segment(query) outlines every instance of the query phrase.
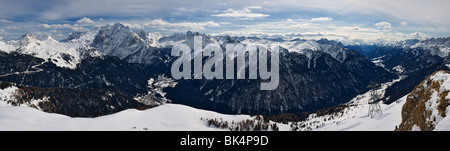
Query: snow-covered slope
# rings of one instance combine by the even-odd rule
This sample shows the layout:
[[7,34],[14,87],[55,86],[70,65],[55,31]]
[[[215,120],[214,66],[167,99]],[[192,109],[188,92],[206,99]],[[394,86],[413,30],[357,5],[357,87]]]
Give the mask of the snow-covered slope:
[[[369,107],[370,92],[366,92],[368,93],[361,94],[352,99],[350,102],[340,107],[343,109],[337,112],[333,112],[324,115],[312,114],[305,120],[297,123],[290,123],[294,128],[297,127],[297,130],[307,131],[311,130],[316,131],[392,131],[400,124],[402,119],[401,114],[402,107],[406,100],[406,97],[401,98],[395,102],[388,105],[387,104],[379,103],[382,110],[382,115],[379,114],[372,118],[368,115]],[[383,84],[377,92],[382,95],[384,94],[386,88],[395,83],[401,80],[404,77]]]
[[[154,108],[148,109],[143,111],[134,109],[128,109],[114,114],[93,118],[73,118],[63,115],[43,112],[39,103],[48,103],[50,98],[45,96],[40,99],[36,99],[30,96],[27,98],[33,98],[28,102],[24,102],[16,97],[24,95],[24,91],[12,84],[4,83],[0,83],[0,131],[9,130],[149,130],[154,131],[165,130],[192,131],[199,130],[203,131],[224,130],[229,130],[239,126],[239,122],[251,120],[256,124],[260,121],[256,117],[252,117],[248,115],[230,115],[220,114],[215,112],[197,109],[183,105],[171,104],[164,104]],[[225,121],[228,125],[220,128],[213,124],[207,124],[212,121],[220,121],[222,125]],[[288,126],[284,124],[276,123],[279,130],[289,130]],[[265,124],[275,124],[273,121]],[[163,84],[160,80],[157,83]],[[274,130],[270,128],[267,130]]]
[[18,88],[14,86],[9,86],[11,87],[7,87],[3,89],[0,89],[0,106],[10,106],[12,105],[7,102],[7,101],[15,99],[13,98],[14,96],[17,92]]
[[[132,109],[127,110],[111,115],[95,118],[71,118],[63,115],[46,113],[29,107],[0,107],[0,130],[76,130],[98,130],[102,131],[113,130],[126,130],[124,131],[143,130],[157,131],[166,130],[191,131],[195,131],[199,130],[204,131],[208,131],[225,130],[208,126],[206,121],[201,119],[207,119],[220,118],[226,121],[233,122],[251,119],[251,117],[247,115],[225,115],[214,112],[196,109],[188,106],[173,104],[167,104],[143,111]],[[281,130],[289,130],[286,125],[279,124]]]
[[15,48],[11,45],[10,45],[5,42],[0,40],[0,51],[6,52],[9,53],[15,50]]
[[[32,98],[31,98],[29,102],[20,102],[16,97],[23,95],[23,91],[20,91],[20,89],[14,85],[10,85],[5,88],[0,88],[0,107],[4,107],[21,106],[25,106],[37,109],[40,109],[38,104],[41,102],[43,102],[48,101],[48,97],[44,97],[40,99]],[[4,84],[6,83],[1,83]]]
[[309,127],[313,130],[322,131],[393,131],[400,123],[402,119],[401,114],[402,107],[406,100],[406,97],[404,97],[389,105],[384,104],[380,104],[383,113],[382,115],[378,115],[373,118],[368,117],[369,104],[363,104],[353,105],[336,114],[328,115],[317,117],[313,115],[310,118],[307,123],[301,123],[304,124],[311,124],[311,126],[307,126],[305,128],[306,131]]

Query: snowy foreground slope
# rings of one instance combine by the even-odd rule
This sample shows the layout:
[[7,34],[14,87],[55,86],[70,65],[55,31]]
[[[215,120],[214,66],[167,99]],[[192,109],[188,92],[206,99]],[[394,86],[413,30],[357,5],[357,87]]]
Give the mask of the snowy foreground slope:
[[335,115],[337,118],[333,120],[323,121],[324,119],[333,117],[329,115],[321,117],[317,117],[312,121],[318,121],[322,120],[322,126],[319,122],[315,125],[320,127],[312,130],[325,131],[392,131],[400,124],[402,120],[401,113],[402,107],[406,100],[406,97],[404,97],[395,102],[389,105],[384,104],[380,104],[383,114],[375,116],[373,119],[368,116],[368,112],[369,104],[361,104],[350,107],[344,110],[343,114]]
[[[0,131],[9,130],[58,130],[101,130],[119,130],[132,131],[136,130],[141,131],[143,130],[156,131],[166,130],[171,131],[209,131],[226,130],[224,129],[219,129],[213,126],[207,126],[207,122],[201,119],[207,119],[220,118],[231,123],[233,121],[237,122],[243,120],[252,119],[252,117],[245,115],[225,115],[214,112],[196,109],[188,106],[173,104],[167,104],[143,111],[132,109],[127,110],[111,115],[95,118],[71,118],[63,115],[57,114],[46,113],[33,108],[27,107],[0,106]],[[278,124],[280,130],[289,130],[288,125]]]
[[[343,107],[342,110],[332,113],[319,116],[316,114],[311,114],[306,120],[296,123],[290,123],[291,126],[298,130],[336,131],[391,131],[395,130],[406,131],[450,131],[450,120],[447,116],[450,110],[450,72],[444,71],[438,71],[433,74],[416,87],[411,93],[390,104],[380,104],[383,114],[379,114],[372,118],[368,116],[369,106],[368,101],[369,97],[368,93],[359,95]],[[388,85],[392,85],[392,82],[383,85],[379,92],[383,94]]]
[[[378,114],[373,118],[369,117],[368,113],[369,107],[368,101],[370,98],[369,92],[363,94],[359,95],[354,98],[348,103],[344,105],[344,109],[338,112],[328,114],[319,116],[316,114],[311,114],[306,120],[296,123],[290,123],[290,125],[294,127],[298,127],[297,131],[298,130],[307,131],[311,130],[316,131],[392,131],[400,124],[402,120],[401,113],[402,107],[406,100],[406,96],[389,105],[380,103],[380,106],[382,110],[382,115]],[[384,94],[386,88],[393,84],[393,83],[398,82],[401,78],[382,84],[381,88],[377,93]]]

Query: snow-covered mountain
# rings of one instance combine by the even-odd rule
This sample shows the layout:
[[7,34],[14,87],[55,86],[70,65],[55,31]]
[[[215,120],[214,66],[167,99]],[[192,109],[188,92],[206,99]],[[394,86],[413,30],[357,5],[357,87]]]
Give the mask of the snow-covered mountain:
[[56,40],[49,36],[45,39],[40,40],[37,36],[30,34],[26,34],[16,40],[12,40],[7,42],[0,42],[0,50],[8,53],[15,52],[31,55],[35,57],[40,58],[55,64],[56,66],[64,68],[75,69],[82,59],[89,57],[96,57],[103,58],[104,54],[91,48],[88,44],[92,41],[92,37],[87,34],[80,36],[76,39],[70,41],[64,42],[60,42]]
[[[376,57],[368,59],[353,49],[358,46],[347,47],[337,41],[325,39],[315,40],[291,40],[248,37],[213,36],[196,32],[178,33],[170,35],[162,35],[139,31],[133,31],[128,27],[120,23],[96,27],[86,32],[74,32],[65,40],[57,41],[50,37],[40,38],[28,33],[16,40],[0,40],[0,106],[20,105],[35,108],[46,112],[62,114],[73,117],[94,117],[110,115],[93,119],[74,120],[64,116],[41,113],[29,109],[8,107],[0,109],[0,116],[10,119],[33,114],[39,115],[38,119],[51,122],[54,118],[78,126],[82,129],[131,130],[146,128],[150,130],[185,130],[176,125],[183,125],[189,130],[218,130],[210,125],[224,126],[225,121],[250,119],[250,116],[233,116],[200,110],[180,105],[164,104],[169,101],[197,108],[232,114],[240,113],[273,115],[283,113],[315,112],[325,108],[344,104],[343,109],[331,114],[311,114],[305,122],[294,125],[303,130],[366,130],[370,128],[377,130],[392,130],[402,122],[401,130],[410,130],[414,129],[429,130],[433,128],[437,130],[447,129],[446,120],[441,105],[446,103],[440,98],[449,91],[445,86],[448,72],[436,74],[407,97],[411,90],[433,71],[450,68],[449,45],[449,38],[434,38],[422,41],[410,40],[399,42],[393,45],[373,46],[362,46],[366,54]],[[203,47],[211,43],[217,44],[225,51],[225,44],[264,45],[280,45],[280,76],[279,87],[272,91],[261,91],[258,86],[263,80],[205,80],[174,80],[170,78],[170,66],[177,57],[170,56],[171,48],[177,44],[186,44],[193,48],[195,36],[201,36]],[[384,114],[373,119],[367,118],[367,87],[370,82],[377,81],[381,83],[395,79],[401,74],[403,79],[389,86],[383,87],[384,98],[387,104],[381,104]],[[427,116],[425,124],[419,119],[403,118],[404,124],[401,117],[404,112],[420,115],[424,111]],[[416,94],[424,102],[426,110],[422,110],[421,104],[414,106]],[[125,121],[123,126],[107,128],[108,123]],[[156,105],[162,106],[144,111],[138,111],[131,108],[147,109]],[[32,119],[25,118],[21,123],[26,124],[33,123]],[[10,124],[0,125],[1,128],[14,129]],[[73,129],[64,124],[57,129]],[[402,111],[403,103],[412,109]],[[46,125],[33,125],[39,128],[47,129]],[[207,61],[213,57],[204,57],[203,62]],[[103,125],[98,127],[89,127],[93,124]],[[148,121],[143,117],[155,117]],[[158,116],[169,116],[163,120]],[[138,118],[124,119],[129,116]],[[139,125],[137,121],[146,121]],[[170,125],[164,129],[163,124]],[[189,122],[190,126],[181,122]],[[384,127],[377,126],[384,123]]]
[[91,46],[103,52],[108,55],[117,57],[123,59],[134,53],[143,49],[148,50],[149,47],[145,40],[140,36],[131,30],[130,28],[119,23],[115,23],[117,24],[107,25],[99,28],[99,32],[96,34]]
[[241,42],[244,44],[257,44],[272,45],[276,44],[283,48],[287,49],[290,52],[294,52],[307,56],[308,58],[312,58],[313,52],[318,51],[326,53],[330,55],[334,58],[342,62],[346,59],[346,51],[345,51],[342,43],[335,41],[331,41],[326,39],[316,40],[307,40],[297,39],[291,40],[269,39],[263,39],[251,37],[250,38],[246,38]]
[[[315,110],[346,102],[354,96],[367,90],[366,86],[372,81],[384,81],[395,78],[394,74],[389,73],[382,68],[376,66],[356,51],[346,49],[340,42],[325,39],[317,40],[301,40],[265,39],[253,37],[212,36],[195,32],[181,33],[163,36],[139,31],[133,31],[128,27],[119,23],[92,28],[89,32],[73,33],[66,39],[59,42],[49,38],[41,41],[30,34],[15,42],[5,43],[17,48],[12,52],[8,46],[6,54],[0,53],[5,65],[0,72],[0,80],[36,87],[51,87],[70,88],[80,90],[101,89],[121,91],[131,97],[135,97],[139,94],[148,94],[147,83],[150,78],[156,78],[161,75],[169,75],[171,63],[178,58],[170,56],[172,45],[183,43],[193,47],[194,36],[202,36],[203,46],[212,43],[219,44],[225,51],[225,44],[234,44],[241,43],[245,45],[277,44],[281,45],[280,60],[280,87],[274,91],[259,91],[260,80],[179,80],[175,87],[165,89],[167,98],[176,103],[186,104],[199,108],[228,113],[253,113],[272,114]],[[212,57],[203,59],[205,62]]]
[[433,38],[422,41],[421,41],[410,47],[410,48],[414,49],[415,48],[420,48],[425,49],[429,51],[431,55],[436,55],[443,58],[448,56],[450,51],[450,37],[446,38]]
[[[348,47],[362,52],[371,60],[379,62],[379,65],[384,67],[388,70],[396,71],[392,68],[400,66],[405,69],[403,74],[406,74],[417,71],[419,66],[425,67],[430,65],[429,62],[435,63],[436,61],[447,57],[450,51],[450,38],[430,38],[432,39],[423,40],[411,39],[398,42],[394,44],[380,45],[364,46],[366,45],[356,46],[350,46]],[[414,65],[410,65],[409,61],[419,62]],[[364,48],[371,48],[367,50]]]
[[406,40],[397,42],[397,43],[392,46],[396,47],[405,49],[406,48],[410,48],[420,42],[420,40],[416,39],[408,39]]
[[[377,67],[363,56],[355,51],[344,49],[341,43],[324,39],[315,41],[311,40],[307,41],[302,40],[290,41],[266,39],[254,38],[239,38],[226,36],[212,37],[198,33],[194,33],[183,42],[192,46],[194,35],[202,36],[203,44],[208,43],[219,43],[223,50],[226,51],[224,46],[229,43],[233,44],[240,43],[247,45],[257,45],[266,44],[271,45],[278,44],[281,46],[280,57],[280,83],[278,89],[271,91],[263,91],[259,90],[259,84],[262,80],[179,80],[177,86],[167,90],[167,97],[174,102],[188,105],[203,109],[208,109],[226,113],[245,113],[274,114],[290,112],[298,112],[314,110],[320,108],[333,106],[347,101],[354,96],[367,90],[366,86],[372,81],[384,81],[395,78],[394,74],[389,73],[380,67]],[[209,58],[202,60],[207,61]]]
[[386,98],[391,99],[389,102],[394,101],[407,94],[417,85],[432,73],[439,70],[449,70],[448,66],[450,58],[448,56],[450,45],[450,38],[433,38],[425,40],[420,40],[414,39],[397,42],[396,44],[388,45],[358,46],[351,46],[347,48],[354,48],[359,51],[370,50],[369,52],[365,52],[365,56],[373,62],[391,72],[400,75],[404,75],[408,77],[406,78],[387,89]]

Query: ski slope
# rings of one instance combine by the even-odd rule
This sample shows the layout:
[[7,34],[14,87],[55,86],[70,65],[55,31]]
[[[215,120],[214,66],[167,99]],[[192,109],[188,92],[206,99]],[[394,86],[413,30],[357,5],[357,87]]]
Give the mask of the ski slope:
[[[290,123],[290,125],[294,124],[302,131],[392,131],[402,122],[402,118],[401,113],[403,105],[406,101],[406,96],[403,97],[395,102],[391,103],[390,105],[384,104],[380,102],[380,106],[382,110],[382,115],[378,114],[373,118],[369,117],[368,110],[369,112],[369,106],[370,92],[366,92],[368,93],[361,94],[357,96],[347,103],[348,107],[339,112],[320,116],[316,114],[311,114],[306,120],[296,123]],[[403,76],[398,79],[396,79],[390,82],[384,83],[378,91],[379,94],[384,95],[386,88],[404,78]]]
[[[207,119],[220,118],[231,123],[231,121],[240,121],[248,119],[253,119],[248,115],[228,115],[220,114],[215,112],[202,110],[182,105],[172,104],[165,104],[154,108],[143,111],[132,109],[126,110],[115,114],[94,118],[73,118],[58,114],[46,113],[36,109],[27,107],[0,106],[0,131],[20,130],[33,131],[82,131],[140,131],[222,131],[226,129],[220,129],[213,127],[208,127],[206,121],[201,119]],[[286,125],[278,124],[280,130],[287,130],[290,128]]]
[[[336,119],[333,121],[324,122],[325,124],[321,127],[314,130],[321,131],[392,131],[396,129],[394,128],[401,123],[402,119],[401,112],[403,105],[406,101],[406,95],[396,102],[392,103],[389,105],[384,104],[380,104],[383,114],[375,116],[373,119],[368,116],[368,111],[369,105],[367,104],[363,105],[359,105],[353,106],[345,110],[341,117]],[[330,116],[326,116],[324,117],[315,119],[317,120],[324,119]]]

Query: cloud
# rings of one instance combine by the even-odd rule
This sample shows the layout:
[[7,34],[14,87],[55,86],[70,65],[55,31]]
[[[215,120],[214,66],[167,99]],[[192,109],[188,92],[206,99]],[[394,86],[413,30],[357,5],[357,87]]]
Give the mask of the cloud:
[[295,23],[293,20],[288,18],[288,19],[285,20],[289,23]]
[[53,25],[45,24],[41,24],[37,26],[35,26],[39,28],[50,29],[69,29],[75,31],[87,31],[87,29],[83,27],[81,27],[77,24],[72,25],[68,24],[51,24]]
[[[0,32],[1,35],[8,34],[7,33],[5,30],[1,29]],[[0,41],[2,38],[0,35]]]
[[13,21],[8,20],[4,19],[0,19],[0,22],[3,23],[13,23]]
[[156,28],[160,30],[176,29],[180,29],[199,30],[205,30],[205,27],[217,27],[221,25],[212,21],[202,22],[197,23],[195,22],[188,22],[174,23],[170,23],[161,19],[155,19],[145,24],[146,27]]
[[92,24],[96,22],[91,19],[86,17],[82,17],[84,18],[77,20],[77,23],[80,24]]
[[310,28],[312,27],[308,24],[304,23],[301,23],[297,24],[290,26],[290,28]]
[[3,28],[6,28],[4,29],[11,30],[21,30],[24,28],[21,26],[7,26]]
[[417,39],[424,40],[429,38],[429,36],[423,33],[419,32],[416,32],[409,34],[410,38],[415,39]]
[[409,24],[407,22],[403,21],[402,23],[401,21],[401,26],[407,26]]
[[333,19],[334,18],[324,17],[320,17],[318,18],[314,18],[310,20],[313,22],[326,21],[332,21]]
[[263,7],[259,6],[249,6],[245,8],[252,9],[261,9]]
[[392,23],[386,22],[378,22],[380,23],[375,23],[375,26],[379,29],[383,31],[390,31],[392,27],[391,24]]
[[220,25],[230,25],[232,23],[228,22],[219,22]]
[[227,17],[244,20],[252,20],[252,19],[268,17],[269,16],[268,14],[254,13],[253,13],[251,9],[261,9],[261,7],[259,6],[250,6],[240,10],[236,10],[232,8],[228,9],[224,11],[220,14],[215,14],[211,16],[220,17]]
[[[383,0],[366,0],[362,1],[352,0],[318,0],[310,1],[274,0],[245,0],[232,0],[224,2],[205,0],[191,1],[193,0],[182,1],[170,0],[162,1],[152,0],[152,2],[140,0],[130,0],[126,1],[116,0],[84,0],[70,1],[70,0],[23,2],[23,0],[16,1],[0,1],[0,28],[5,30],[12,34],[17,35],[33,32],[56,30],[61,33],[66,34],[72,30],[83,30],[89,26],[94,26],[114,22],[126,22],[130,28],[140,29],[144,28],[161,29],[167,32],[176,29],[205,30],[200,32],[217,33],[228,31],[248,31],[266,33],[310,32],[333,33],[339,35],[345,35],[368,42],[377,37],[396,39],[393,31],[404,33],[403,38],[409,38],[411,32],[418,32],[441,37],[449,36],[450,30],[450,9],[445,8],[449,6],[450,1],[446,0],[421,1],[417,0],[399,0],[395,1]],[[21,27],[21,29],[14,30],[7,26]],[[84,24],[89,22],[94,20],[94,24]],[[220,28],[208,28],[213,27],[220,24]],[[97,17],[104,17],[104,21]],[[158,18],[164,19],[156,22]],[[244,19],[253,21],[242,21]],[[40,28],[35,29],[38,24]]]
[[138,24],[134,24],[122,23],[124,26],[128,26],[130,28],[139,29],[143,29],[144,27]]
[[349,37],[346,35],[341,35],[332,33],[328,33],[316,32],[318,33],[311,32],[307,32],[305,33],[299,33],[295,34],[293,33],[289,34],[285,34],[284,36],[293,38],[304,37],[340,37],[348,39]]
[[183,7],[180,7],[175,10],[182,11],[186,11],[187,9]]

